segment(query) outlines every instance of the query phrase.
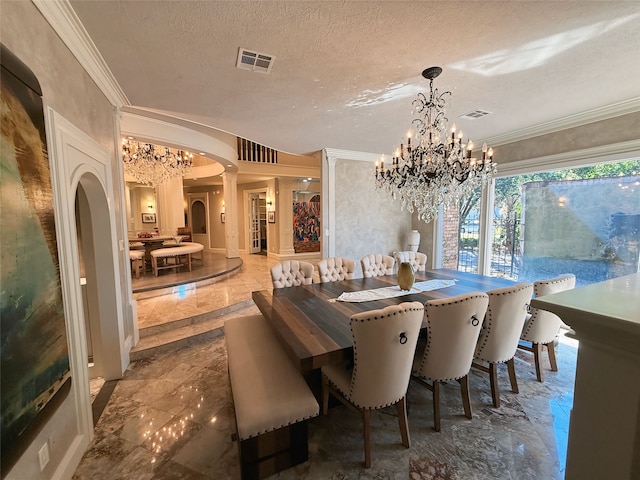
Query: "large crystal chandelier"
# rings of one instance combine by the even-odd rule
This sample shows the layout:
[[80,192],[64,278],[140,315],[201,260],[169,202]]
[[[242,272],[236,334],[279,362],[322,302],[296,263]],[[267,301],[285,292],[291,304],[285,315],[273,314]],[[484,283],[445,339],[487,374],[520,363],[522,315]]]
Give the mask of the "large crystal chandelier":
[[394,153],[391,166],[385,169],[384,155],[380,162],[376,161],[375,184],[377,189],[384,189],[390,192],[394,199],[400,198],[402,208],[412,213],[416,210],[419,218],[428,223],[436,218],[441,205],[445,210],[455,205],[478,186],[488,181],[496,172],[496,164],[492,161],[493,151],[484,144],[482,148],[482,159],[472,158],[473,143],[469,140],[466,144],[462,144],[463,136],[461,131],[456,134],[456,126],[452,126],[450,135],[447,134],[447,121],[444,109],[447,97],[452,93],[448,91],[440,93],[433,86],[433,81],[443,70],[439,67],[430,67],[422,72],[422,76],[430,80],[430,93],[428,99],[420,92],[412,104],[415,117],[412,122],[415,133],[415,139],[412,146],[413,132],[409,130],[406,147],[402,144]]
[[193,155],[188,152],[150,144],[137,142],[130,139],[123,139],[122,154],[125,172],[129,174],[142,183],[147,184],[154,187],[175,176],[182,176],[190,171],[193,161]]

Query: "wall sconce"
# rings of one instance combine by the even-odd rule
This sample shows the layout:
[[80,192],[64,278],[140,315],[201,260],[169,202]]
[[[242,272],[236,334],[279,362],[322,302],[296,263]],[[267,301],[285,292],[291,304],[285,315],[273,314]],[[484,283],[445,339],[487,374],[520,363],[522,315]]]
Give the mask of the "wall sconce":
[[266,202],[267,210],[270,210],[272,206],[272,200],[268,197],[267,196]]
[[149,210],[153,209],[153,204],[149,202],[147,206],[147,207]]

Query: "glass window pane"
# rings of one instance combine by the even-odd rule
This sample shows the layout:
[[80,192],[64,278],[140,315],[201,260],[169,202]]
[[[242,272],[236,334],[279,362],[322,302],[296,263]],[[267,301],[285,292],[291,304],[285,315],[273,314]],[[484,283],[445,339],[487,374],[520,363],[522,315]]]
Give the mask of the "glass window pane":
[[458,234],[457,238],[458,242],[457,251],[458,256],[457,269],[464,272],[478,273],[479,238],[480,224],[480,201],[482,189],[479,186],[472,194],[461,200],[458,211],[459,215],[458,226]]
[[521,281],[532,281],[552,277],[564,273],[575,273],[578,286],[594,283],[639,271],[640,219],[640,160],[609,164],[501,178],[496,180],[494,210],[495,218],[492,245],[491,274]]

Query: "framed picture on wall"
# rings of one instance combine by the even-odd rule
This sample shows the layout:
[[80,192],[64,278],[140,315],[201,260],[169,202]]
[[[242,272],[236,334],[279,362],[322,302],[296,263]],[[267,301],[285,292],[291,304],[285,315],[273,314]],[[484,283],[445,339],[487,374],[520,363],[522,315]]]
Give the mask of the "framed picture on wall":
[[142,213],[142,223],[156,223],[156,214],[154,213]]
[[273,211],[269,211],[268,214],[268,222],[271,223],[275,223],[275,212]]
[[2,373],[0,393],[0,475],[3,479],[29,448],[69,395],[73,379],[70,368],[70,347],[67,341],[67,329],[62,291],[56,234],[57,219],[53,207],[54,199],[48,155],[42,92],[37,78],[28,67],[0,43],[1,80],[0,85],[1,110],[0,117],[2,146],[0,155],[2,206],[0,213],[2,257],[0,309],[1,313],[2,343],[0,350],[0,369]]
[[221,223],[225,223],[225,213],[223,212],[221,212]]

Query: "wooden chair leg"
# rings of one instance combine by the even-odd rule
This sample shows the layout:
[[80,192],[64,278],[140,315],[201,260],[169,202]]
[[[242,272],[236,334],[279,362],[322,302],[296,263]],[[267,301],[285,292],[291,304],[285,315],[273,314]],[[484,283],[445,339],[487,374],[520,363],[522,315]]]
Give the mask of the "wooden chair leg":
[[406,394],[396,405],[400,431],[402,439],[402,443],[404,447],[410,448],[410,437],[408,427]]
[[490,361],[489,366],[490,385],[493,404],[494,408],[499,408],[500,404],[500,400],[498,383],[497,374],[497,364]]
[[323,400],[322,407],[322,415],[326,415],[328,412],[329,389],[328,386],[328,379],[326,375],[322,374],[322,396]]
[[557,363],[556,359],[555,350],[555,342],[553,341],[546,344],[549,360],[551,366],[551,370],[554,371],[558,371]]
[[370,440],[370,416],[371,410],[367,408],[362,408],[363,420],[363,434],[364,438],[365,460],[365,468],[371,468]]
[[532,345],[534,356],[534,360],[536,371],[537,380],[542,383],[544,380],[543,372],[542,372],[540,360],[542,352],[542,344],[536,343],[532,343]]
[[460,384],[461,388],[461,393],[464,411],[467,418],[472,419],[472,413],[471,409],[469,392],[468,383],[468,375],[465,376],[458,380]]
[[437,381],[433,381],[433,401],[434,421],[434,425],[435,431],[440,432],[440,406],[439,397],[440,383]]
[[515,370],[515,366],[514,359],[512,358],[506,362],[507,364],[508,371],[511,387],[513,393],[519,393],[519,391],[516,374]]

